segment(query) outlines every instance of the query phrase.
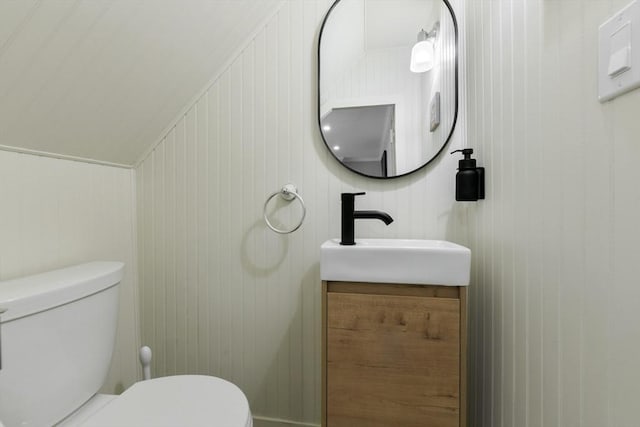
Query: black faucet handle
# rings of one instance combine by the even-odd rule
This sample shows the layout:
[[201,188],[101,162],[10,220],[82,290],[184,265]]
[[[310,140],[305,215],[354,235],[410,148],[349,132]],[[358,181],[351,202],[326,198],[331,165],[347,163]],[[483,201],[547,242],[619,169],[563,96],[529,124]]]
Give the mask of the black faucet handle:
[[341,193],[341,196],[344,201],[345,198],[354,199],[355,197],[356,196],[364,195],[367,193],[363,192],[359,192],[357,193]]

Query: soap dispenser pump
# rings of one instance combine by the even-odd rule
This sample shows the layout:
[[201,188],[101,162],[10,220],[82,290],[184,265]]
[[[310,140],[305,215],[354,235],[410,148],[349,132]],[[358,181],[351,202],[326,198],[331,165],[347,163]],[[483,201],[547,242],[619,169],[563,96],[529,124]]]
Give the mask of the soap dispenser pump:
[[456,201],[475,201],[485,198],[484,189],[484,167],[476,167],[476,160],[471,158],[474,149],[467,148],[467,149],[456,150],[450,154],[461,152],[465,158],[459,161],[459,167],[456,176]]

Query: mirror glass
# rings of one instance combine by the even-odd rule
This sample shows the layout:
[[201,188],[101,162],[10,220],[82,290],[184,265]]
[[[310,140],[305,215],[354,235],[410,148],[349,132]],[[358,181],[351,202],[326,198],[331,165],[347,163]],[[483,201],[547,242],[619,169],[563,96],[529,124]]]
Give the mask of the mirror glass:
[[378,178],[391,178],[408,174],[425,166],[441,152],[451,136],[457,119],[458,99],[457,23],[450,5],[446,0],[337,0],[328,12],[322,27],[319,44],[318,106],[319,126],[328,150],[346,167],[362,175]]

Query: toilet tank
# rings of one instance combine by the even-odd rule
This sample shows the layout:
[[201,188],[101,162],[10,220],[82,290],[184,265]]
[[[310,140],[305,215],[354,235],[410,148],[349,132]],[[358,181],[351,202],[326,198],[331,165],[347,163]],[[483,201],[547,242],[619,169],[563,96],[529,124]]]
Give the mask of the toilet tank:
[[115,339],[118,305],[118,284],[122,280],[124,264],[119,262],[93,262],[18,279],[0,282],[0,308],[5,310],[0,316],[0,420],[6,427],[21,426],[52,426],[73,412],[95,394],[103,384],[109,368]]

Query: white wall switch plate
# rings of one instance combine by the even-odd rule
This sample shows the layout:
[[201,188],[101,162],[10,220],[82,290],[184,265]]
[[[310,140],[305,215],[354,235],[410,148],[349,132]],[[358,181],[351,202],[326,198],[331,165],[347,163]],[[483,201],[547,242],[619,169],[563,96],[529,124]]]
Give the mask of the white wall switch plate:
[[598,66],[599,82],[599,102],[605,102],[634,89],[640,87],[640,7],[638,0],[634,1],[613,16],[599,27],[599,62]]
[[440,124],[441,117],[440,116],[440,92],[436,92],[431,102],[430,109],[430,131],[433,132],[437,129]]

